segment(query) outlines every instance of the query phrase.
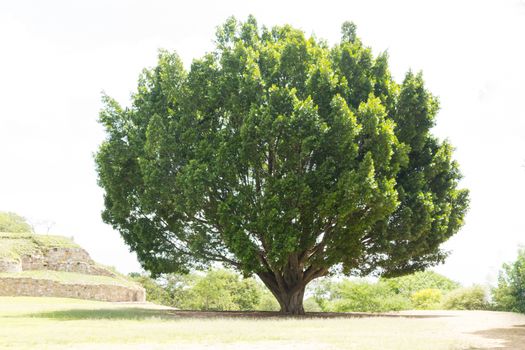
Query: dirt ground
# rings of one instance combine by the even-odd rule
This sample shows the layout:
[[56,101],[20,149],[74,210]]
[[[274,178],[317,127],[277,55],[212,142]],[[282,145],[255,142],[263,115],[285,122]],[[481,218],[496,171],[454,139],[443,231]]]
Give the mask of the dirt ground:
[[418,316],[422,315],[443,317],[442,319],[448,326],[449,331],[468,338],[475,339],[479,344],[478,346],[470,349],[489,350],[525,350],[525,315],[505,312],[479,311],[407,311],[399,314],[407,314],[413,316]]

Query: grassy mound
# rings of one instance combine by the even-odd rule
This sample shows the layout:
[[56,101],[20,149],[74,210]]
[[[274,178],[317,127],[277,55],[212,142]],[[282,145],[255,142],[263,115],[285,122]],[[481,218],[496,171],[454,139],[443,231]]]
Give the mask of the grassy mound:
[[[82,248],[67,237],[50,235],[38,235],[31,233],[12,233],[0,232],[0,259],[15,261],[19,261],[23,255],[32,255],[39,254],[54,248]],[[96,266],[109,270],[116,275],[113,277],[107,276],[93,275],[71,272],[48,270],[32,270],[13,273],[0,272],[0,278],[8,277],[11,278],[29,278],[50,280],[66,284],[113,285],[131,287],[138,286],[135,282],[131,281],[125,276],[120,274],[108,267],[96,263],[92,263]]]
[[61,236],[39,235],[28,233],[0,233],[0,295],[15,296],[32,296],[39,297],[52,296],[114,301],[143,301],[145,297],[144,290],[139,284],[120,274],[111,268],[95,263],[84,250],[70,239]]
[[81,248],[70,239],[62,236],[42,235],[38,235],[30,233],[10,233],[0,232],[0,259],[16,260],[20,260],[22,255],[31,255],[36,253],[54,248]]

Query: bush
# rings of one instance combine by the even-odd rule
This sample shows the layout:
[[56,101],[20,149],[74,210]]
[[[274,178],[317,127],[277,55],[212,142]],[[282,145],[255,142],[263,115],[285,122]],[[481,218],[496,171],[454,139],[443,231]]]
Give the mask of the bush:
[[[425,272],[399,278],[381,279],[375,283],[364,280],[349,280],[335,281],[328,279],[318,280],[311,284],[308,294],[313,290],[313,296],[305,299],[304,304],[305,311],[314,312],[381,312],[414,309],[434,309],[438,308],[444,294],[458,286],[456,282],[433,272]],[[233,271],[220,269],[208,271],[204,274],[179,275],[175,274],[165,275],[155,280],[146,275],[134,275],[134,279],[145,287],[148,301],[171,306],[181,309],[208,310],[226,311],[231,310],[246,310],[277,311],[281,308],[274,296],[259,282],[252,278],[244,279]],[[457,298],[448,302],[449,308],[480,308],[466,300],[456,300],[462,297],[453,295],[449,298]]]
[[315,296],[317,302],[323,311],[336,312],[373,312],[396,311],[410,308],[410,300],[400,295],[393,293],[389,286],[383,283],[372,283],[365,281],[357,281],[346,280],[336,283],[332,283],[328,282],[322,285],[319,285],[316,291]]
[[411,299],[413,307],[417,309],[425,310],[434,309],[438,308],[442,298],[442,294],[441,290],[437,289],[427,288],[429,289],[423,289],[416,292],[412,294]]
[[261,301],[262,286],[252,278],[244,279],[233,271],[222,269],[208,271],[203,275],[194,274],[184,275],[173,274],[161,276],[157,279],[153,279],[147,275],[129,274],[135,281],[141,283],[146,290],[146,297],[148,301],[181,309],[227,311],[240,310],[256,310]]
[[444,276],[432,271],[424,271],[422,272],[417,272],[413,274],[395,278],[382,279],[380,280],[388,285],[395,293],[410,297],[415,293],[421,290],[430,289],[436,289],[444,293],[451,291],[460,287],[460,284]]
[[451,292],[445,296],[443,303],[443,308],[449,310],[483,310],[489,307],[488,301],[487,301],[484,288],[481,286],[477,285],[467,288],[460,288]]
[[235,304],[231,291],[229,287],[230,283],[235,283],[234,279],[237,276],[228,276],[221,272],[210,271],[203,277],[198,280],[189,293],[191,297],[186,300],[184,304],[186,309],[199,310],[211,310],[216,311],[239,310],[239,306]]
[[254,279],[243,279],[237,274],[231,271],[223,269],[217,270],[210,270],[203,277],[198,277],[194,285],[188,292],[189,296],[187,301],[183,304],[185,308],[201,310],[228,311],[241,310],[254,310],[260,301],[261,293],[261,287]]
[[375,312],[394,311],[412,309],[435,309],[440,307],[443,295],[460,287],[459,283],[453,281],[446,277],[431,271],[426,271],[395,278],[381,278],[376,284],[363,280],[345,280],[337,282],[332,280],[326,279],[314,282],[314,299],[323,311],[344,312],[354,311],[361,312]]
[[525,313],[525,249],[521,249],[518,253],[516,261],[510,264],[504,264],[499,276],[497,288],[493,289],[492,294],[495,309],[504,311],[508,311]]

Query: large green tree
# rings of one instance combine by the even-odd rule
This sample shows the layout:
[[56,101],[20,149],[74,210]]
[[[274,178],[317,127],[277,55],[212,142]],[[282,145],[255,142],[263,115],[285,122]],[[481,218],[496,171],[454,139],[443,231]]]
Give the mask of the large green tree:
[[107,95],[99,118],[108,133],[96,156],[99,183],[105,191],[104,220],[118,230],[146,269],[154,273],[183,271],[217,262],[233,267],[246,275],[257,274],[287,313],[304,313],[302,302],[306,284],[337,267],[345,274],[395,276],[420,270],[443,261],[446,255],[438,246],[461,228],[468,201],[468,191],[457,188],[460,175],[456,162],[452,160],[452,146],[431,135],[439,102],[425,87],[421,74],[408,73],[401,84],[396,83],[389,72],[386,53],[375,56],[356,36],[354,24],[344,23],[341,42],[333,47],[290,26],[260,28],[251,16],[244,24],[232,18],[217,29],[215,50],[194,61],[187,72],[176,53],[160,52],[157,66],[142,73],[131,107],[125,109]]

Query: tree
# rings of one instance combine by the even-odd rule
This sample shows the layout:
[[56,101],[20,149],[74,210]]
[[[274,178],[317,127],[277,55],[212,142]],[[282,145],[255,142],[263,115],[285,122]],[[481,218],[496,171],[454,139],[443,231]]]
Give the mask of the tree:
[[103,220],[117,229],[145,267],[153,273],[185,271],[218,262],[235,268],[245,275],[256,274],[278,300],[283,312],[297,314],[305,312],[302,305],[305,287],[311,281],[327,274],[336,265],[346,274],[395,276],[413,272],[442,262],[447,255],[438,247],[460,228],[468,203],[468,191],[458,188],[460,173],[449,143],[440,141],[430,133],[438,108],[438,101],[424,86],[422,75],[409,72],[401,85],[394,82],[389,72],[386,53],[376,56],[355,36],[355,25],[345,24],[341,43],[332,47],[289,26],[259,28],[254,18],[250,17],[242,24],[231,18],[217,30],[216,49],[193,62],[187,72],[176,53],[160,52],[157,66],[142,73],[131,107],[125,109],[108,96],[104,96],[105,107],[99,115],[108,135],[95,156],[100,186],[106,191]]
[[33,232],[30,225],[25,218],[17,214],[10,212],[0,212],[0,232],[21,233],[28,233]]
[[525,249],[519,249],[517,260],[509,264],[504,264],[498,278],[498,286],[492,292],[493,300],[496,308],[500,310],[525,313]]

